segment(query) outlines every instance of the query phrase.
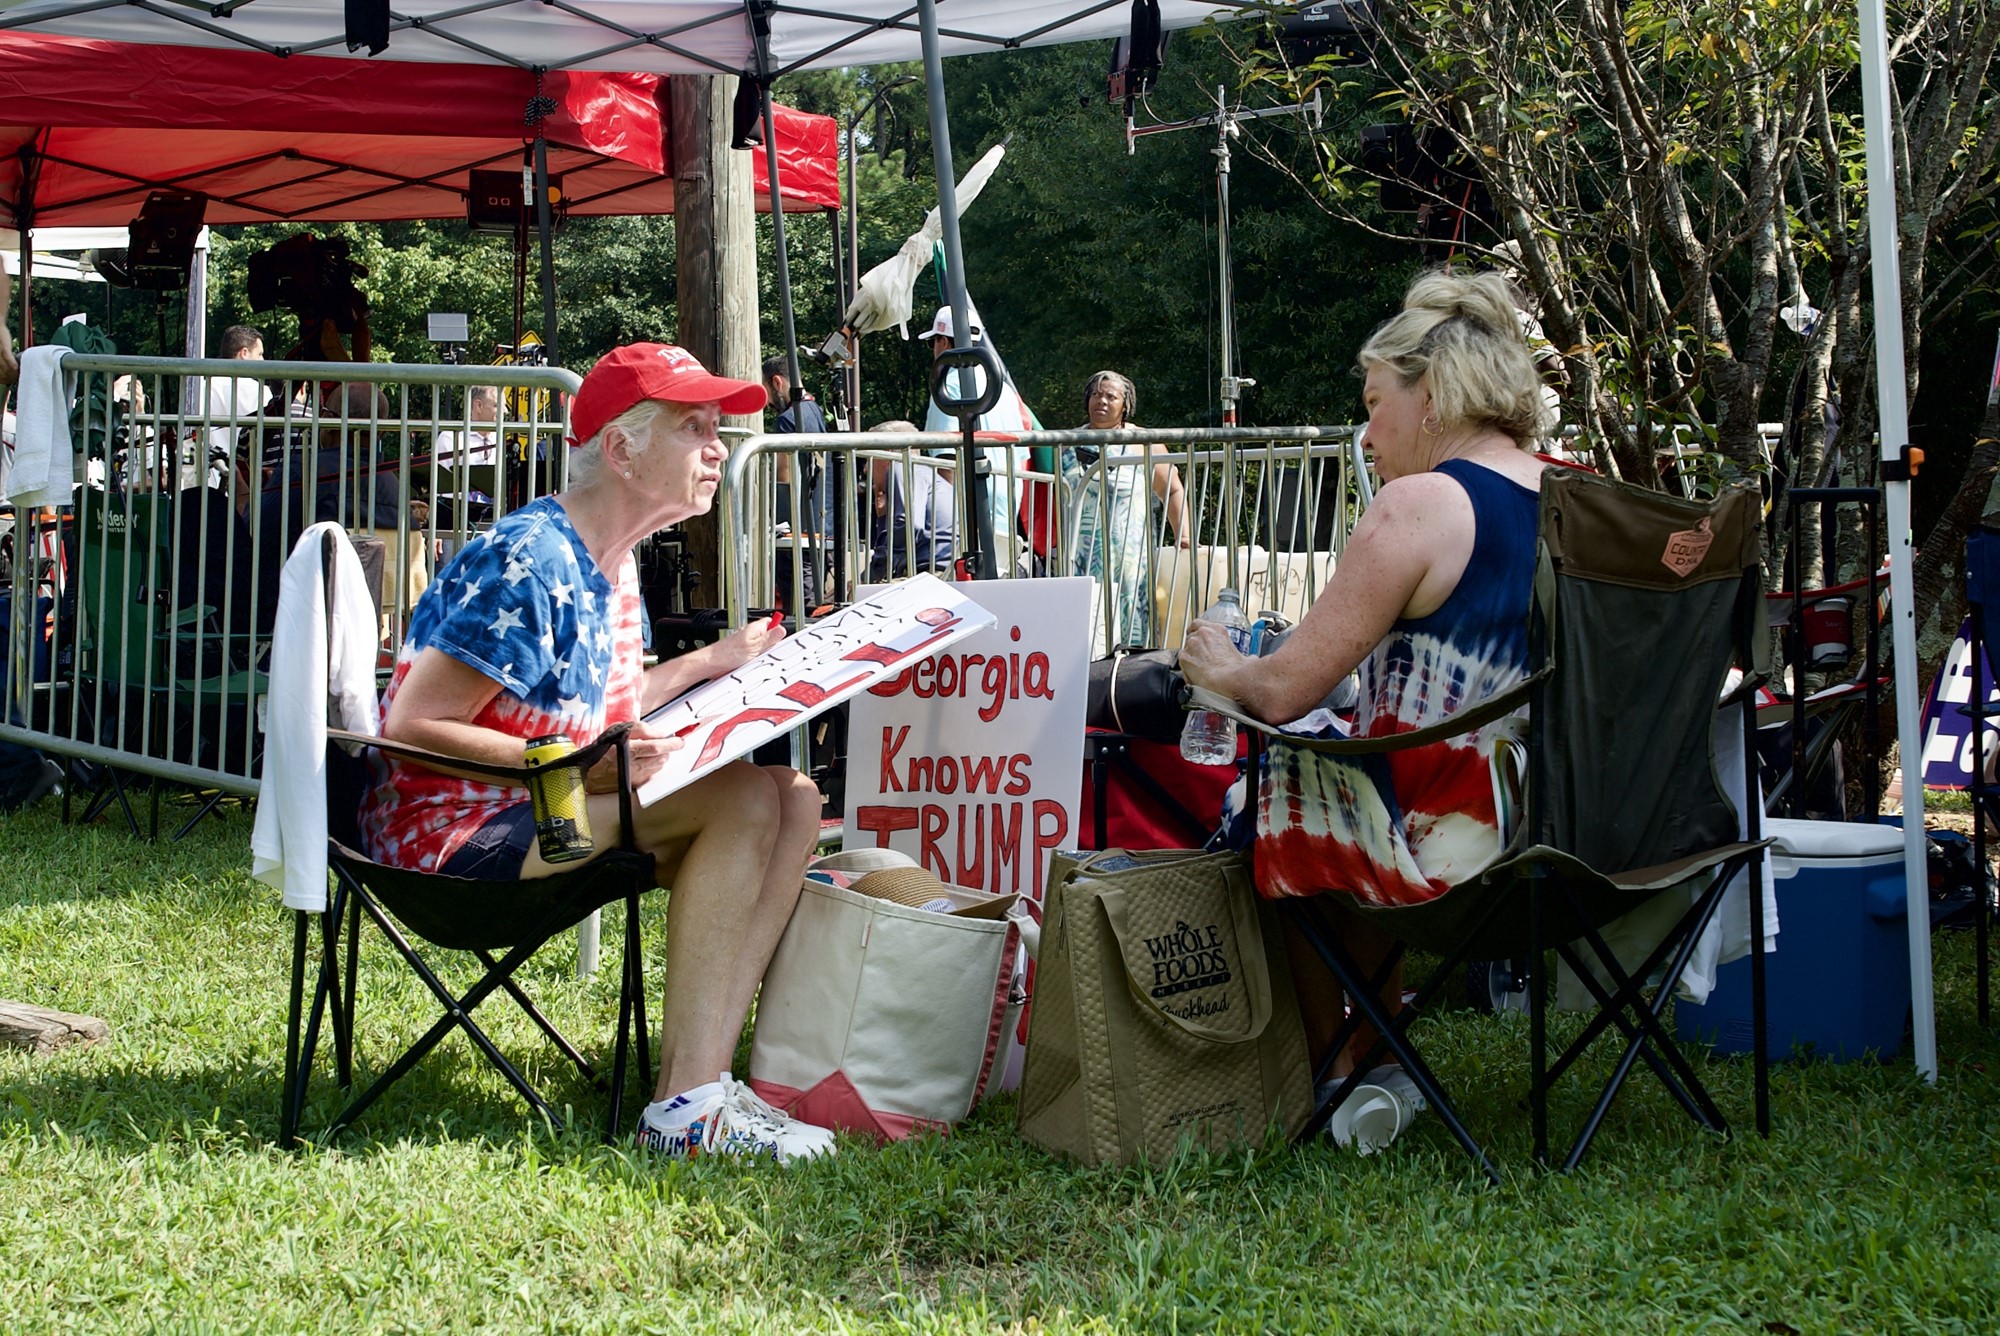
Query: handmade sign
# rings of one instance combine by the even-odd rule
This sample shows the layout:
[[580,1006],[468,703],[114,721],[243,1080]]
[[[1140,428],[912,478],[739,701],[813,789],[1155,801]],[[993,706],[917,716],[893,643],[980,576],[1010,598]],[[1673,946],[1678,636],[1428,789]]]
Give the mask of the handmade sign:
[[845,848],[891,847],[909,855],[948,884],[994,894],[1023,894],[1039,902],[1051,851],[1074,841],[1081,781],[1092,581],[1089,577],[981,582],[976,586],[980,602],[998,621],[953,649],[885,678],[851,706],[845,816]]
[[[1964,711],[1973,698],[1974,677],[1969,620],[1962,625],[1945,661],[1927,693],[1922,712],[1923,749],[1921,778],[1926,789],[1943,790],[1963,789],[1971,784],[1974,748],[1972,721]],[[1990,661],[1977,674],[1984,701],[1983,714],[2000,718],[2000,694]]]
[[639,800],[647,806],[878,682],[993,624],[995,617],[954,586],[928,574],[882,589],[788,637],[737,670],[671,700],[646,715],[653,727],[681,737],[686,745],[668,755],[662,769],[637,789]]

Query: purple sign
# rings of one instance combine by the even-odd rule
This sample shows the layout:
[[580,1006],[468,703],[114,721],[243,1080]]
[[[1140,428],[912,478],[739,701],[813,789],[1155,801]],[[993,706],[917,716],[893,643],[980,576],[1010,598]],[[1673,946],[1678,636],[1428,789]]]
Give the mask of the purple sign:
[[[1923,733],[1922,776],[1926,789],[1959,790],[1971,784],[1974,751],[1972,720],[1967,712],[1974,690],[1969,622],[1962,625],[1944,664],[1925,696],[1922,720]],[[1996,691],[1989,644],[1980,678],[1987,716],[2000,716],[2000,689]],[[1990,733],[2000,729],[2000,717],[1986,727]]]

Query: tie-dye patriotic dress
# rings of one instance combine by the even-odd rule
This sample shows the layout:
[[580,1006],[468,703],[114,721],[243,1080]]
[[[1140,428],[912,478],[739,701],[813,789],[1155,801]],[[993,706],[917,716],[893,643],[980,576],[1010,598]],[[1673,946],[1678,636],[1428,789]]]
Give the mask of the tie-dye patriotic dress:
[[[484,674],[503,687],[472,722],[525,740],[561,732],[584,747],[611,724],[638,717],[643,649],[642,609],[635,562],[628,553],[613,579],[598,568],[559,502],[545,496],[511,512],[456,553],[419,600],[382,704],[384,717],[417,655],[432,646]],[[370,857],[395,866],[432,871],[447,862],[470,835],[505,808],[528,801],[525,788],[452,776],[372,752],[376,781],[361,810],[361,829]]]
[[[1255,863],[1256,882],[1266,897],[1305,896],[1340,889],[1376,906],[1414,905],[1435,898],[1491,863],[1501,845],[1484,737],[1496,726],[1410,751],[1341,759],[1273,740],[1260,788]],[[1528,669],[1527,623],[1536,554],[1538,494],[1487,467],[1454,459],[1435,470],[1457,481],[1471,499],[1476,523],[1474,549],[1457,586],[1439,609],[1422,618],[1399,620],[1359,670],[1358,734],[1378,737],[1430,725],[1523,679]]]

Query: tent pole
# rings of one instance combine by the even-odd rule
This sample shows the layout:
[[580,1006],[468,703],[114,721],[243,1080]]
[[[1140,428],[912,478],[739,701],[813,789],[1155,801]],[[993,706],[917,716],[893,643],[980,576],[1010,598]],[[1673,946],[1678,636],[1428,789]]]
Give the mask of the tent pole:
[[796,406],[803,396],[789,266],[776,139],[773,99],[768,77],[767,38],[759,36],[758,48],[763,131],[781,313],[785,355],[788,370],[790,406]]
[[558,348],[558,338],[555,281],[553,266],[552,229],[546,147],[546,140],[538,120],[534,145],[534,177],[537,225],[540,249],[540,278],[543,302],[544,332],[543,340],[547,363],[554,366],[561,366]]
[[1880,439],[1880,458],[1890,539],[1892,642],[1899,743],[1904,771],[1904,838],[1906,901],[1915,1066],[1927,1082],[1937,1080],[1937,1062],[1922,780],[1922,749],[1912,573],[1910,479],[1902,304],[1884,0],[1860,0],[1860,37]]
[[23,145],[18,151],[22,169],[22,197],[16,214],[20,248],[19,259],[21,315],[19,349],[25,349],[35,344],[31,301],[32,291],[32,233],[35,222],[36,204],[41,156],[32,145]]
[[[935,0],[917,0],[938,205],[946,263],[945,287],[952,314],[955,348],[971,348],[970,300],[967,294],[953,160],[949,130]],[[971,445],[971,426],[968,420],[961,450],[961,485],[968,500],[970,552],[976,578],[992,578],[997,572],[994,552],[980,549],[980,517],[986,514],[986,480],[978,471]],[[977,393],[975,370],[959,368],[957,394],[967,401]]]

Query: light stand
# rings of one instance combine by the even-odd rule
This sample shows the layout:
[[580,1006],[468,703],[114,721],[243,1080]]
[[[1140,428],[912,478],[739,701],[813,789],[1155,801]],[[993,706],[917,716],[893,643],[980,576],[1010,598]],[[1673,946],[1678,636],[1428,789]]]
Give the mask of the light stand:
[[[880,85],[871,97],[846,123],[847,228],[848,234],[846,288],[842,310],[858,294],[860,278],[858,221],[859,205],[855,172],[855,132],[859,123],[872,113],[883,97],[894,88],[921,81],[914,75],[903,75]],[[845,370],[848,429],[853,432],[861,431],[859,337],[850,335],[846,340],[847,346]]]
[[1192,128],[1214,126],[1217,132],[1215,149],[1218,214],[1219,282],[1221,354],[1220,396],[1223,407],[1223,426],[1238,426],[1238,406],[1243,390],[1255,386],[1256,380],[1236,375],[1233,354],[1233,295],[1229,185],[1231,166],[1230,140],[1239,134],[1243,122],[1277,116],[1300,116],[1311,127],[1317,127],[1321,117],[1321,102],[1317,90],[1310,102],[1248,111],[1229,108],[1224,86],[1216,86],[1216,113],[1179,121],[1137,127],[1129,113],[1125,123],[1128,154],[1135,154],[1138,138]]

